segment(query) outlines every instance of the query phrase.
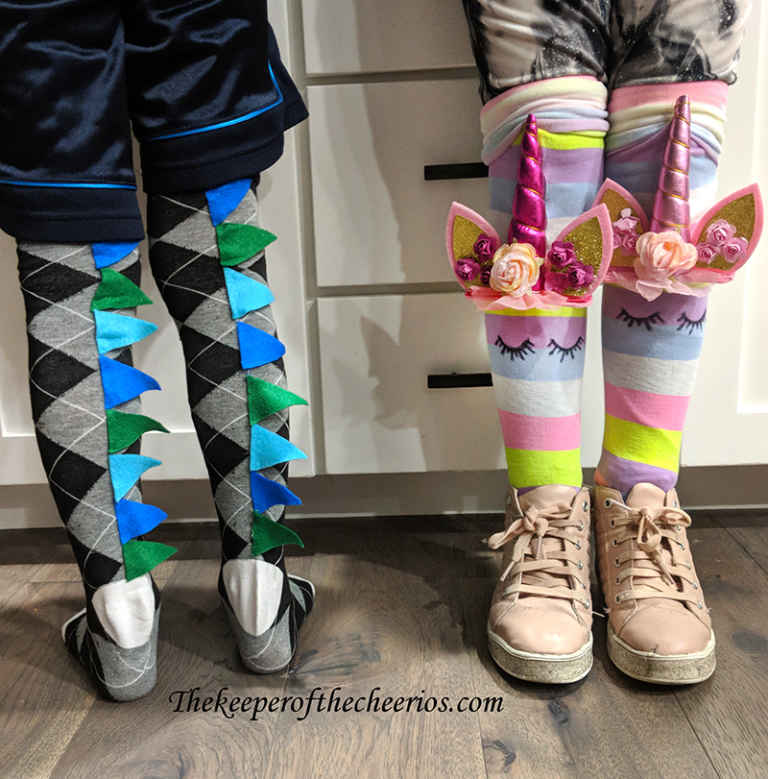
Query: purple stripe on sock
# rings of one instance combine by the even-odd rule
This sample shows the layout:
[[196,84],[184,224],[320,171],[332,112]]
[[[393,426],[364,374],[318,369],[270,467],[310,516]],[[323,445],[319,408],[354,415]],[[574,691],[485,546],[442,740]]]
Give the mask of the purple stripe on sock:
[[552,338],[563,348],[569,348],[575,344],[580,336],[584,339],[586,332],[586,317],[508,317],[501,315],[486,315],[485,319],[487,339],[488,344],[493,345],[499,335],[510,346],[518,346],[527,338],[531,340],[535,348],[544,348],[548,346]]
[[[545,172],[550,171],[556,171],[557,181],[562,182],[589,182],[603,180],[603,149],[588,148],[573,150],[543,149],[542,151],[542,164]],[[520,146],[514,146],[507,150],[490,164],[489,170],[492,177],[513,180],[517,179],[520,155]]]
[[617,456],[603,449],[597,470],[604,481],[611,487],[618,490],[625,496],[634,485],[640,482],[648,482],[661,488],[666,492],[674,487],[677,482],[677,473],[643,463],[627,460]]
[[617,318],[623,309],[632,316],[639,318],[649,316],[658,312],[667,324],[674,324],[683,311],[689,319],[696,321],[706,312],[707,304],[707,296],[702,297],[665,293],[652,301],[647,301],[638,294],[622,288],[607,285],[604,290],[602,308],[604,317]]

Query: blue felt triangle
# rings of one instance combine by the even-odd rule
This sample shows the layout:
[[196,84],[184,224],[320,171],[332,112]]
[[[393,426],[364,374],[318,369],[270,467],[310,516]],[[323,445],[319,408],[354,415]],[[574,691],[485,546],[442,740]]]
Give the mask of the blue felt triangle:
[[138,246],[140,242],[132,242],[128,243],[118,242],[106,242],[104,243],[93,243],[91,248],[96,267],[100,269],[112,265],[125,257],[129,254]]
[[252,470],[250,474],[250,485],[253,508],[257,513],[263,513],[273,505],[298,505],[302,503],[301,499],[286,487],[279,483],[271,480]]
[[130,540],[149,532],[162,522],[167,516],[166,512],[154,506],[133,501],[123,499],[115,503],[117,522],[121,543],[125,544]]
[[210,216],[214,227],[223,222],[239,205],[251,185],[251,179],[241,179],[220,186],[207,191],[206,192]]
[[114,500],[119,501],[125,496],[146,470],[161,465],[161,461],[138,454],[117,454],[109,456],[109,470],[113,488]]
[[306,459],[307,455],[285,438],[257,424],[252,426],[251,433],[250,458],[250,471],[258,471],[276,464],[299,459]]
[[274,296],[267,286],[247,276],[243,273],[230,267],[223,267],[230,306],[233,319],[238,319],[248,313],[268,305],[274,301]]
[[278,359],[285,354],[285,347],[278,339],[259,329],[242,322],[237,322],[237,327],[242,369],[255,368]]
[[160,386],[155,379],[139,370],[104,356],[99,356],[102,386],[104,394],[105,408],[110,409],[136,397],[148,390],[160,390]]
[[112,350],[130,345],[139,341],[151,334],[157,329],[157,325],[132,316],[128,316],[104,310],[94,310],[93,313],[96,325],[96,336],[97,346],[100,354],[104,354]]

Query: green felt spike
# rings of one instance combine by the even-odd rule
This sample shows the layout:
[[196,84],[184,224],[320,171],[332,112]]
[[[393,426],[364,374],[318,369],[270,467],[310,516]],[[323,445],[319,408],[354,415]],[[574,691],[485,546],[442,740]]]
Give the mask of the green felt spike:
[[251,549],[254,556],[260,555],[267,551],[286,544],[294,544],[304,547],[303,541],[294,531],[282,524],[272,520],[267,516],[254,512],[251,533],[252,545]]
[[117,411],[109,408],[106,413],[108,436],[108,450],[110,454],[122,451],[140,438],[143,433],[152,430],[168,433],[169,431],[159,422],[147,416]]
[[308,405],[306,400],[291,392],[259,378],[248,375],[246,380],[247,386],[249,420],[251,425],[257,424],[263,419],[292,405]]
[[122,274],[109,268],[105,268],[101,271],[102,279],[94,295],[91,305],[91,310],[105,310],[110,309],[133,308],[137,306],[152,303],[151,299],[137,286],[129,279]]
[[176,548],[162,543],[137,540],[133,539],[122,545],[126,580],[131,580],[139,577],[148,572],[177,552]]
[[229,223],[225,222],[216,226],[217,240],[221,265],[226,266],[235,266],[251,258],[260,252],[277,238],[273,233],[252,225]]

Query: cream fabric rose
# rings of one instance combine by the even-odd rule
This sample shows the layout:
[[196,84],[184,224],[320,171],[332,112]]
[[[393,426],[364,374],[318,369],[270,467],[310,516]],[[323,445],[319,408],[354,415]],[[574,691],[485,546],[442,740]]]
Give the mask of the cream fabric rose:
[[659,282],[691,269],[696,265],[698,254],[697,247],[683,240],[679,233],[672,231],[666,231],[659,233],[646,232],[637,239],[636,251],[638,255],[634,262],[634,268],[638,278],[648,281]]
[[538,280],[542,258],[537,257],[534,247],[526,243],[513,243],[500,246],[494,254],[489,284],[492,289],[510,296],[519,297],[530,293],[532,286]]

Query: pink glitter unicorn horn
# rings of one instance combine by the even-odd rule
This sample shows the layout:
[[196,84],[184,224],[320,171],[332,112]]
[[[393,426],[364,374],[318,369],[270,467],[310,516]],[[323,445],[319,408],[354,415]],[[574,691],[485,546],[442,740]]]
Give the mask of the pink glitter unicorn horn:
[[538,136],[536,120],[533,114],[528,114],[522,138],[518,178],[515,191],[512,214],[508,235],[508,242],[528,243],[534,247],[538,256],[543,258],[546,253],[546,215],[545,204],[546,186],[542,168],[542,151]]
[[690,163],[690,103],[687,95],[681,95],[675,102],[674,115],[666,145],[663,163],[659,176],[658,186],[654,201],[650,231],[655,233],[671,230],[679,232],[684,241],[690,241],[689,171]]

